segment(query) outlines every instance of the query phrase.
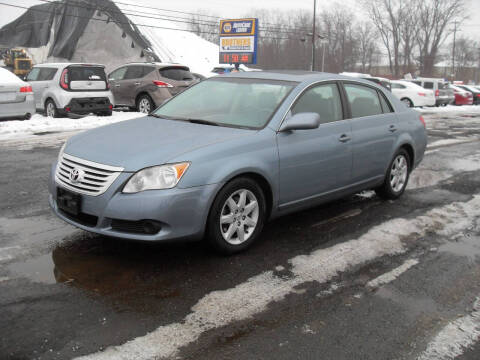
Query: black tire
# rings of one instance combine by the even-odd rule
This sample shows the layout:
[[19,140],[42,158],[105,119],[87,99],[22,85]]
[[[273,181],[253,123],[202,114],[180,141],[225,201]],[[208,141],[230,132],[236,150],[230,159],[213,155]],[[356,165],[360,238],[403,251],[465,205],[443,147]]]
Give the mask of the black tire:
[[53,116],[53,118],[58,118],[59,116],[59,112],[54,101],[51,99],[47,99],[47,100],[45,103],[45,112],[44,114],[47,118],[49,115],[49,106],[52,106]]
[[408,98],[402,98],[401,100],[406,106],[410,108],[414,107],[414,105],[412,101]]
[[32,114],[28,113],[23,117],[23,120],[30,120],[32,116]]
[[[211,207],[207,223],[206,239],[212,248],[222,254],[229,255],[244,251],[254,243],[261,233],[266,220],[266,203],[265,196],[260,186],[252,179],[245,177],[239,177],[226,184],[218,193]],[[258,219],[255,227],[253,231],[246,240],[238,244],[233,244],[227,241],[222,234],[220,220],[225,205],[230,196],[241,190],[246,190],[251,192],[256,198],[258,205]],[[238,215],[241,216],[240,212]]]
[[[397,151],[393,157],[392,161],[390,162],[388,170],[383,184],[375,190],[378,195],[383,198],[393,200],[399,198],[403,194],[408,183],[409,178],[411,170],[411,160],[408,152],[402,148]],[[392,179],[392,170],[394,167],[395,162],[399,156],[405,157],[407,169],[406,178],[401,187],[401,189],[396,190],[393,188],[391,183]]]
[[[151,97],[147,94],[141,94],[143,95],[139,96],[136,102],[136,110],[143,113],[147,114],[154,110],[155,108],[155,104]],[[144,106],[142,102],[147,102],[148,104],[148,112],[147,110]]]

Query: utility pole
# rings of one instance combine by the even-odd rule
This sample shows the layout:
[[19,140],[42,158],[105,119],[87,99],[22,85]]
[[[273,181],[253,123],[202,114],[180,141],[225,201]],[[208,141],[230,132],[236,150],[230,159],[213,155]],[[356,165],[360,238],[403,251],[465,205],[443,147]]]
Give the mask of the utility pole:
[[457,23],[456,19],[454,23],[453,38],[453,42],[452,61],[452,80],[454,80],[455,76],[455,59],[456,41]]
[[312,38],[312,54],[311,67],[311,71],[314,71],[315,67],[315,50],[316,30],[316,0],[314,0],[313,19]]

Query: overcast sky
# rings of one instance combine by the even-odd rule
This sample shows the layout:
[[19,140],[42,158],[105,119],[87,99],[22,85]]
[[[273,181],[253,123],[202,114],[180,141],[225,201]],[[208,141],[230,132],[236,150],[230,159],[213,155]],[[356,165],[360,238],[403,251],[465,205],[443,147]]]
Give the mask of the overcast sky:
[[[240,17],[248,13],[250,9],[262,8],[276,9],[286,11],[302,9],[309,10],[313,9],[313,0],[244,0],[240,1],[210,0],[174,0],[170,1],[148,0],[118,0],[125,3],[136,3],[160,8],[190,12],[195,12],[200,9],[227,18],[233,18]],[[470,19],[464,24],[463,29],[466,35],[472,36],[480,33],[480,0],[467,0],[469,3],[469,8]],[[0,27],[10,22],[27,10],[0,5]],[[2,0],[2,2],[8,3],[14,5],[28,7],[32,5],[42,3],[37,0]],[[340,3],[347,5],[359,15],[361,10],[356,0],[341,0]],[[317,0],[317,9],[320,10],[324,7],[333,5],[331,0]]]

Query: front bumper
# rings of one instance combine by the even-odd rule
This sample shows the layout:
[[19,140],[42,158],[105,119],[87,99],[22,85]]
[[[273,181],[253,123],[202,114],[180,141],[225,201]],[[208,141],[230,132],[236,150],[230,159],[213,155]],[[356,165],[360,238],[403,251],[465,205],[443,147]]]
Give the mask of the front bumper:
[[[181,239],[198,239],[202,237],[204,232],[209,210],[220,184],[214,184],[190,188],[176,188],[164,190],[153,190],[132,194],[125,194],[120,191],[131,175],[130,173],[122,173],[104,194],[98,196],[82,195],[81,213],[96,221],[87,224],[78,217],[70,216],[59,209],[56,202],[57,188],[62,186],[55,182],[55,174],[56,164],[52,168],[49,185],[49,203],[56,216],[77,227],[87,231],[113,237],[147,241],[163,241]],[[112,228],[112,221],[121,221],[134,222],[145,220],[153,220],[161,224],[161,230],[154,235],[133,233]]]

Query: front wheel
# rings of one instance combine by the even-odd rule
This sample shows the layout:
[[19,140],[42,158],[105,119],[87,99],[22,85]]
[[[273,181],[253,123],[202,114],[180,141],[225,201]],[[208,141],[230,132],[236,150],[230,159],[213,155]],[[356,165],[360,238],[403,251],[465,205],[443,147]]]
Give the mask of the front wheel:
[[207,227],[207,239],[214,249],[224,254],[230,255],[247,249],[259,236],[263,228],[266,217],[266,204],[265,197],[261,188],[255,181],[249,178],[237,178],[229,183],[220,191],[215,200],[210,211]]
[[410,166],[410,157],[405,149],[398,150],[389,166],[384,182],[380,187],[376,189],[377,194],[382,197],[388,199],[398,199],[403,193],[407,185],[411,169]]

